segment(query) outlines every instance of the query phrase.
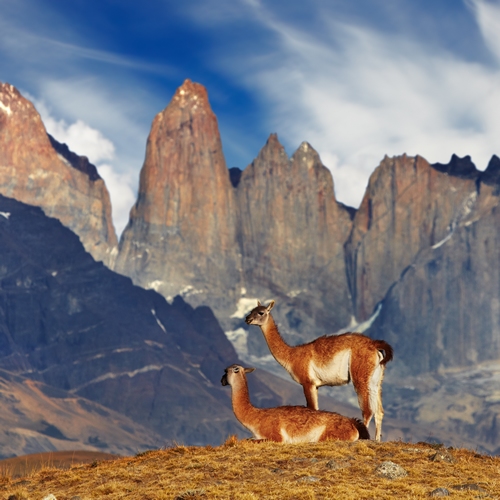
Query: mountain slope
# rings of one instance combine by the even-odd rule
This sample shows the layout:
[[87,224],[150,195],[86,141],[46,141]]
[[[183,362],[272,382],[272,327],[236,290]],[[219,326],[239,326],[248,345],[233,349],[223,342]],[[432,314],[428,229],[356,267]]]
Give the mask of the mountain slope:
[[[219,382],[223,369],[238,359],[233,348],[218,325],[213,313],[205,306],[194,309],[178,297],[170,304],[155,291],[147,291],[133,285],[130,279],[112,272],[85,252],[77,237],[56,220],[47,217],[38,209],[4,197],[0,197],[0,246],[2,250],[0,269],[0,368],[19,375],[94,401],[123,414],[160,435],[163,439],[189,443],[218,443],[230,433],[241,432],[241,428],[234,420],[228,395]],[[260,400],[275,403],[281,401],[278,396],[256,380],[255,392],[261,395]]]
[[60,450],[82,450],[104,452],[122,455],[130,455],[146,449],[157,448],[165,441],[151,430],[112,410],[89,400],[31,379],[0,370],[0,398],[2,410],[0,414],[0,458]]
[[41,207],[47,215],[58,218],[63,224],[78,234],[87,250],[97,259],[109,264],[116,250],[117,240],[112,221],[110,197],[104,182],[88,159],[71,153],[68,148],[48,136],[39,114],[31,102],[24,98],[15,87],[6,83],[0,83],[0,193],[26,203]]

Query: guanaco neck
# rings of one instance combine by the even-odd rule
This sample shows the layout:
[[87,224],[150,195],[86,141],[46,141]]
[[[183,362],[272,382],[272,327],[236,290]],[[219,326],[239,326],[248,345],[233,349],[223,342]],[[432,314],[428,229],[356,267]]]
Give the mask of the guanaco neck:
[[233,411],[237,419],[245,426],[252,425],[253,421],[257,416],[259,412],[259,409],[253,406],[250,401],[248,385],[246,378],[242,378],[234,381],[231,387]]
[[269,315],[268,321],[260,326],[271,353],[274,357],[283,367],[287,368],[287,365],[290,363],[293,349],[293,347],[289,346],[283,339],[280,334],[277,326],[272,316]]

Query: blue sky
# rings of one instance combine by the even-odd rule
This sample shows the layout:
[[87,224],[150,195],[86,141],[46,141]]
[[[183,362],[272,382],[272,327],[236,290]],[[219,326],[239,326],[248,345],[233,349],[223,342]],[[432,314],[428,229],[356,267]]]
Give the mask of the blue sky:
[[500,153],[500,2],[489,0],[183,0],[150,0],[146,2],[123,0],[0,0],[0,81],[12,83],[36,104],[50,133],[96,163],[111,192],[116,230],[122,231],[135,196],[151,121],[168,103],[176,89],[187,78],[205,85],[218,120],[228,167],[247,167],[272,132],[276,132],[290,155],[305,139],[320,153],[323,163],[332,170],[338,200],[358,207],[369,177],[385,155],[419,154],[432,162],[447,162],[452,154],[471,155],[478,168],[484,169],[491,155]]

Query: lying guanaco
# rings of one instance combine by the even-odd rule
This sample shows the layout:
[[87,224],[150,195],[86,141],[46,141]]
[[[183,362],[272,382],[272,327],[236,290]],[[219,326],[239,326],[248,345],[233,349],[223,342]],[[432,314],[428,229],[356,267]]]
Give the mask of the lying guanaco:
[[251,432],[255,438],[285,443],[297,443],[316,442],[328,440],[336,440],[355,441],[359,439],[370,439],[367,428],[360,420],[344,416],[334,412],[312,410],[303,406],[284,406],[269,408],[255,408],[250,401],[246,374],[254,371],[254,368],[245,368],[234,363],[226,369],[221,381],[222,386],[231,385],[233,411],[239,422]]

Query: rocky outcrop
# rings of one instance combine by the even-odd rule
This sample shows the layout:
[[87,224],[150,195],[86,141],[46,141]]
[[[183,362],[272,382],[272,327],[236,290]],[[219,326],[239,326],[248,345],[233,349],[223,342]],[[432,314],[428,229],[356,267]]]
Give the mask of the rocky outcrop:
[[346,245],[346,255],[349,285],[352,297],[354,314],[359,321],[367,320],[393,284],[399,280],[402,272],[410,266],[421,252],[439,244],[467,217],[477,197],[477,174],[471,175],[470,163],[466,160],[460,162],[453,158],[450,166],[434,168],[423,157],[403,157],[385,158],[371,176],[368,187],[359,209],[354,218],[352,233]]
[[[229,392],[220,385],[220,378],[225,368],[239,359],[211,311],[205,306],[194,308],[178,297],[170,305],[159,293],[134,286],[130,279],[113,272],[86,253],[77,237],[57,220],[46,217],[40,209],[0,196],[0,246],[2,253],[0,264],[0,369],[62,391],[75,397],[93,401],[122,414],[156,433],[167,443],[173,441],[190,444],[219,443],[232,433],[246,435],[235,419],[231,407]],[[252,389],[256,404],[271,405],[281,403],[281,398],[256,379]]]
[[[500,201],[498,197],[498,185],[492,182],[492,169],[496,168],[494,159],[487,171],[477,174],[478,180],[485,176],[489,184],[479,182],[458,208],[458,213],[439,241],[421,250],[390,288],[382,303],[382,310],[372,327],[372,334],[384,337],[392,343],[399,355],[402,372],[413,375],[455,367],[474,366],[482,362],[500,359],[500,231]],[[449,182],[454,182],[451,175]]]
[[267,297],[272,293],[277,298],[290,302],[293,306],[280,320],[286,322],[291,329],[303,331],[305,335],[313,336],[320,331],[334,331],[349,323],[351,315],[351,305],[347,287],[343,246],[351,229],[351,218],[345,207],[336,202],[331,172],[322,164],[318,153],[305,141],[289,159],[276,134],[272,134],[254,161],[242,173],[236,191],[238,203],[238,241],[242,257],[243,285],[248,296]]
[[[209,105],[206,88],[187,79],[176,92],[170,104],[155,117],[147,143],[145,163],[141,171],[138,199],[130,214],[130,220],[122,236],[115,270],[131,277],[135,283],[154,289],[168,297],[183,292],[194,304],[228,300],[240,278],[238,250],[235,245],[235,204],[233,190],[224,158],[216,118]],[[213,290],[218,291],[216,300],[213,295]]]
[[12,85],[0,83],[0,193],[42,208],[47,215],[58,218],[63,224],[73,230],[81,239],[86,249],[97,259],[109,264],[113,250],[118,245],[112,221],[111,208],[109,194],[104,183],[88,160],[71,153],[65,145],[61,145],[48,136],[40,117],[31,102],[24,98]]

